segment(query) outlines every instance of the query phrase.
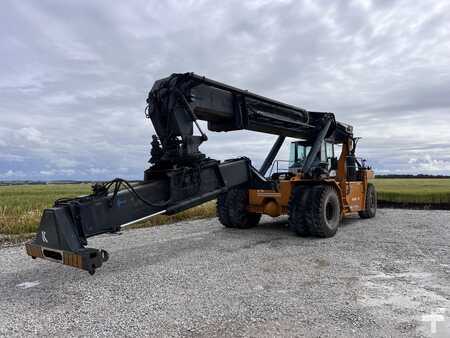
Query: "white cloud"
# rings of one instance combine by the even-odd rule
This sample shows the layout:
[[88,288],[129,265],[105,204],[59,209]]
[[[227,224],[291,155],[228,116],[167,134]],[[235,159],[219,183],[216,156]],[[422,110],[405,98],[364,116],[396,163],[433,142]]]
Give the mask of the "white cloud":
[[450,161],[448,161],[433,159],[430,155],[426,155],[424,160],[420,161],[415,168],[420,172],[443,172],[450,171]]
[[40,144],[46,144],[49,142],[48,141],[43,135],[40,131],[33,127],[23,127],[25,128],[20,128],[17,132],[18,137],[22,139],[24,139],[30,142]]
[[20,171],[15,171],[10,169],[10,170],[7,171],[3,173],[0,173],[0,178],[5,179],[23,178],[27,175],[24,172]]
[[9,170],[3,174],[3,176],[8,177],[16,176],[15,175],[15,173],[11,170]]
[[52,169],[48,170],[43,170],[39,171],[39,174],[43,176],[50,177],[70,177],[72,176],[77,172],[73,169]]
[[24,156],[11,154],[5,153],[4,154],[0,154],[0,159],[6,162],[24,162],[25,160]]
[[41,170],[39,173],[44,176],[51,176],[55,175],[56,171],[55,173],[55,170]]
[[[450,95],[450,58],[446,41],[450,41],[450,5],[448,1],[376,1],[362,0],[335,2],[289,1],[249,1],[150,2],[138,0],[112,6],[106,3],[82,0],[75,2],[1,2],[0,7],[0,88],[2,99],[0,103],[0,173],[22,171],[28,177],[73,177],[108,176],[118,172],[130,178],[139,178],[147,164],[152,126],[142,118],[146,95],[155,80],[175,72],[193,71],[227,83],[313,110],[335,111],[338,120],[354,124],[356,135],[365,137],[360,143],[360,155],[368,158],[379,172],[387,171],[450,173],[447,164],[450,159],[449,119]],[[255,162],[262,161],[274,138],[253,133],[217,134],[209,132],[210,139],[202,148],[208,155],[223,159],[234,156],[249,155]]]
[[94,175],[107,173],[108,171],[108,169],[104,168],[89,168],[89,172]]
[[57,158],[51,160],[52,164],[59,168],[70,168],[74,167],[79,163],[75,160],[64,158]]
[[65,93],[57,93],[52,95],[44,96],[43,95],[42,100],[45,104],[52,105],[59,105],[68,104],[76,102],[76,98],[74,95]]
[[74,175],[76,171],[73,169],[60,169],[59,172],[60,173],[63,175],[68,176],[72,176]]

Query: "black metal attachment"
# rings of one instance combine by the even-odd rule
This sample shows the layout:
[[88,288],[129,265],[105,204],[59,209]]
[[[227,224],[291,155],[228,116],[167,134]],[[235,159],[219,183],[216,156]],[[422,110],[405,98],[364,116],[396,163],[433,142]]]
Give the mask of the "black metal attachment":
[[[82,269],[92,273],[108,259],[109,255],[104,251],[86,247],[88,238],[99,234],[119,232],[122,227],[139,221],[143,221],[157,214],[173,214],[215,198],[221,193],[234,186],[247,184],[250,180],[252,169],[250,161],[244,158],[221,162],[213,160],[204,160],[194,166],[161,170],[154,166],[146,171],[146,180],[136,185],[129,187],[126,181],[119,179],[95,187],[92,195],[71,199],[66,199],[58,201],[53,208],[46,209],[43,214],[38,232],[35,238],[26,244],[27,252],[30,256],[47,259]],[[118,182],[124,183],[124,189],[118,189]]]

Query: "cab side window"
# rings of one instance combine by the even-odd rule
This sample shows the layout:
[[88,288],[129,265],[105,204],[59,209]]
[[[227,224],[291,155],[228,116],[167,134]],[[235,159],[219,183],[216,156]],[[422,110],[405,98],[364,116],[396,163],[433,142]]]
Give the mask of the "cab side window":
[[320,161],[323,163],[328,163],[328,167],[329,171],[332,167],[333,159],[335,157],[334,152],[334,146],[332,143],[324,142],[321,147],[320,157]]

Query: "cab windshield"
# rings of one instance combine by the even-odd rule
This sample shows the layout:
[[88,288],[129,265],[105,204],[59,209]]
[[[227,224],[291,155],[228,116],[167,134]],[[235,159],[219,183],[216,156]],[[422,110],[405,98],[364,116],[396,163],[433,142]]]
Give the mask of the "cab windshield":
[[[301,168],[304,164],[307,157],[310,152],[312,147],[306,143],[302,142],[293,142],[290,144],[289,161],[289,168]],[[334,156],[334,145],[328,142],[324,142],[321,147],[316,161],[319,163],[327,163],[329,167],[331,164],[331,160]]]
[[290,144],[289,165],[289,167],[302,167],[311,149],[311,146],[302,144],[295,142],[294,142]]

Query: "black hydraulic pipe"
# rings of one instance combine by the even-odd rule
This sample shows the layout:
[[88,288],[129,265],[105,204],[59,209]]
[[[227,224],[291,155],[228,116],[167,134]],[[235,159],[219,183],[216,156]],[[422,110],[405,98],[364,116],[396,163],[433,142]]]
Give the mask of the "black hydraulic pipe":
[[311,168],[311,167],[319,152],[322,144],[326,136],[333,120],[329,119],[323,128],[317,136],[312,147],[310,151],[303,167],[303,171],[304,173],[308,173]]
[[264,176],[272,164],[282,145],[285,139],[285,136],[278,136],[278,137],[275,142],[267,156],[262,165],[259,171],[260,172],[262,176]]

